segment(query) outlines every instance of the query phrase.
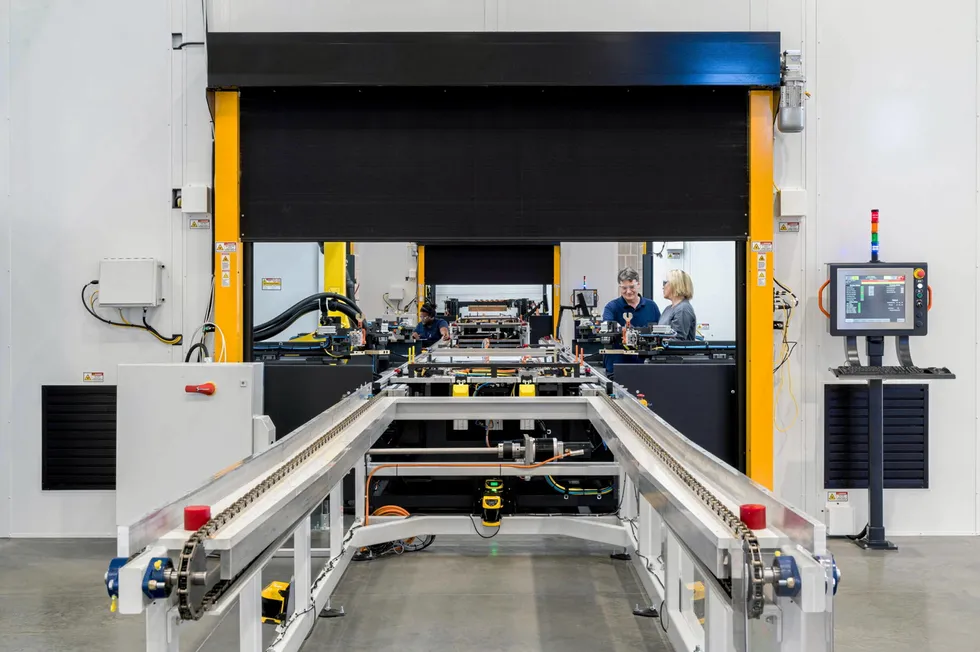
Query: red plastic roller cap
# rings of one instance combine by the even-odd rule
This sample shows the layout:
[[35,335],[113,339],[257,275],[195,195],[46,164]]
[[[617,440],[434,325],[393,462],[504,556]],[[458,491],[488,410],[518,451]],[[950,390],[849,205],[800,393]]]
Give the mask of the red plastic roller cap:
[[184,508],[184,529],[190,531],[196,531],[211,519],[211,510],[210,506],[205,506],[197,505],[195,506],[188,506]]
[[766,528],[766,510],[764,505],[754,504],[746,504],[740,506],[740,520],[748,527],[753,530],[762,530]]

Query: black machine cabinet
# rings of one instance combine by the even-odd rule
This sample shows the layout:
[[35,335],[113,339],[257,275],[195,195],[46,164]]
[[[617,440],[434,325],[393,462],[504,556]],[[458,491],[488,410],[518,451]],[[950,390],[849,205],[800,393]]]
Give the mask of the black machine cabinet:
[[280,439],[339,401],[349,392],[373,380],[371,365],[329,365],[317,363],[291,362],[265,362],[264,367],[264,411],[276,427],[276,438]]
[[734,360],[639,364],[615,364],[616,381],[626,387],[631,394],[643,393],[650,408],[686,437],[734,468],[743,469],[744,461],[739,445],[737,381],[737,368]]

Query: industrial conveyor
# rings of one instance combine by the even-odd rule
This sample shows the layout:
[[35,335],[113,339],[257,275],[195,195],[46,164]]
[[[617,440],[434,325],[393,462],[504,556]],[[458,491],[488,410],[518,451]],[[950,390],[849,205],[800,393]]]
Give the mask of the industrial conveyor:
[[[638,616],[662,615],[671,622],[666,634],[675,649],[695,652],[775,650],[816,652],[833,650],[833,599],[840,576],[826,546],[825,525],[798,511],[682,436],[632,395],[562,349],[438,349],[415,357],[413,370],[428,362],[495,361],[527,365],[535,374],[514,377],[522,390],[507,396],[421,396],[416,389],[420,383],[447,383],[447,377],[411,374],[405,364],[355,392],[264,451],[223,472],[180,499],[119,528],[119,557],[111,561],[105,579],[112,603],[122,615],[146,614],[147,651],[177,651],[180,628],[201,620],[197,627],[214,627],[236,602],[240,604],[240,650],[252,652],[262,649],[261,571],[291,537],[294,573],[289,610],[268,650],[279,652],[300,650],[320,613],[329,614],[331,596],[356,552],[371,546],[429,535],[561,535],[606,543],[635,568],[651,606],[636,612]],[[372,478],[451,475],[504,478],[618,476],[618,506],[614,514],[503,514],[494,528],[470,514],[369,516],[365,490]],[[376,463],[378,439],[397,421],[533,421],[538,419],[589,422],[614,455],[615,462],[583,460],[585,451],[556,441],[547,452],[531,450],[534,440],[499,446],[498,459],[465,465],[445,463],[447,450],[432,450],[425,461],[400,464],[389,449],[386,463]],[[311,516],[329,497],[330,547],[325,565],[312,581]],[[342,479],[352,468],[355,474],[354,523],[344,530]],[[196,531],[184,530],[184,507],[210,505],[211,517]],[[528,385],[545,382],[568,383],[576,386],[575,395],[539,396]],[[741,506],[763,506],[768,520],[751,530],[740,518]],[[452,382],[467,382],[454,370]],[[483,452],[460,448],[452,453]],[[425,450],[408,450],[415,457]]]

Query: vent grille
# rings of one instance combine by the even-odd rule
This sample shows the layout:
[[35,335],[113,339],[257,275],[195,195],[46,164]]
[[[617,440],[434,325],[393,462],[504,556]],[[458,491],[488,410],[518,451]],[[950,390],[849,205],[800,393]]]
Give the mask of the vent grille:
[[[928,488],[928,386],[924,384],[893,384],[884,386],[884,488],[889,489]],[[825,388],[825,408],[824,431],[825,452],[824,471],[826,489],[867,488],[869,484],[868,403],[868,385],[850,384],[827,384]]]
[[115,490],[116,435],[116,387],[111,385],[99,386],[42,386],[42,490]]

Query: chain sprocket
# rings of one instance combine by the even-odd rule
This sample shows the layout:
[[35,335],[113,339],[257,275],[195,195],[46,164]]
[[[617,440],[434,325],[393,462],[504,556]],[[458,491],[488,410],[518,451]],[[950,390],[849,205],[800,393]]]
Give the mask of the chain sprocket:
[[[212,607],[231,586],[234,580],[221,580],[204,593],[207,585],[196,583],[206,581],[206,553],[203,545],[205,540],[211,537],[269,490],[298,468],[330,441],[357,419],[383,392],[369,399],[335,426],[319,437],[311,444],[278,468],[269,476],[235,501],[227,508],[211,519],[187,539],[179,557],[177,567],[177,594],[180,617],[185,620],[198,620]],[[204,576],[196,574],[204,572]]]

